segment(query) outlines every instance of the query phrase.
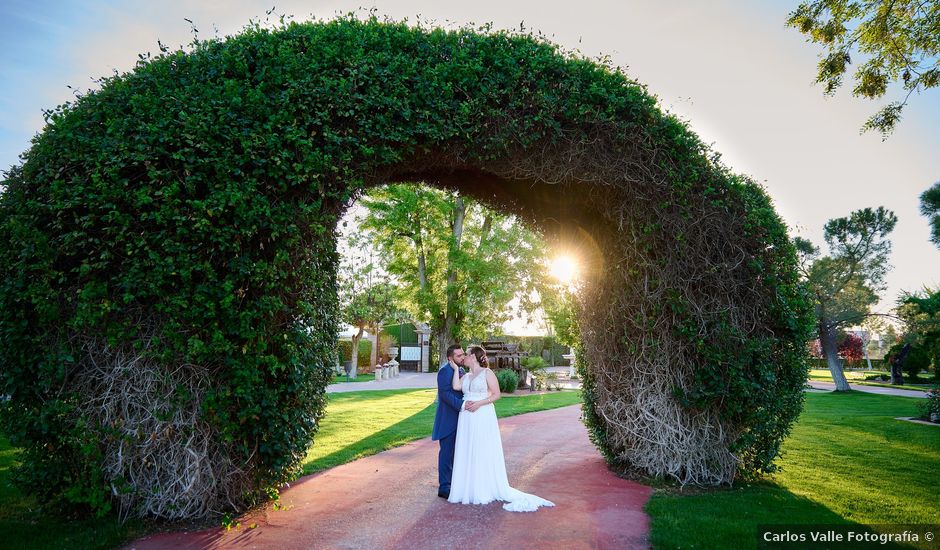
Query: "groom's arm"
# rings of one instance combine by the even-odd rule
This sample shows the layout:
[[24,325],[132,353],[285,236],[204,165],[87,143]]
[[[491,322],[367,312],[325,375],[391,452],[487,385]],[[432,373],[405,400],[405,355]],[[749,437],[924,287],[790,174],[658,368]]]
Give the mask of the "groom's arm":
[[445,375],[445,371],[442,369],[438,371],[437,381],[439,401],[444,404],[459,412],[463,408],[464,404],[462,398],[451,387],[452,379]]

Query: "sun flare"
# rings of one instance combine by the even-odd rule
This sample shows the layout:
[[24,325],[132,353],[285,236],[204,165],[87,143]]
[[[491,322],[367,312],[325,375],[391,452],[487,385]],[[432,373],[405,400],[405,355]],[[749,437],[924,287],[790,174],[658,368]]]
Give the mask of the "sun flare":
[[559,281],[566,284],[569,284],[576,280],[578,275],[578,263],[572,256],[563,255],[553,259],[550,264],[550,274]]

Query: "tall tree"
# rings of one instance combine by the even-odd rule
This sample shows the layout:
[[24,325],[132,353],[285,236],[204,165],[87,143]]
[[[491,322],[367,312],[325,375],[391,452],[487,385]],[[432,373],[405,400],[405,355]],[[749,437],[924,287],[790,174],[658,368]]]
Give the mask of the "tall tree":
[[801,270],[807,286],[815,299],[817,330],[823,353],[833,377],[838,392],[850,389],[838,359],[837,335],[843,327],[857,324],[870,315],[870,307],[878,301],[878,292],[883,290],[883,281],[889,267],[888,258],[891,246],[886,237],[896,225],[897,219],[893,212],[880,207],[876,209],[867,208],[853,212],[847,217],[830,220],[824,227],[824,236],[830,250],[829,256],[820,256],[819,249],[808,240],[797,237],[795,243],[800,256]]
[[372,343],[371,363],[375,364],[377,352],[379,331],[384,322],[399,314],[396,305],[396,288],[388,276],[386,270],[376,259],[368,234],[356,231],[356,223],[352,231],[341,231],[342,239],[340,243],[341,261],[337,275],[337,286],[339,290],[340,312],[342,321],[357,329],[351,337],[352,361],[352,369],[349,376],[355,376],[358,365],[359,342],[367,329],[373,331],[374,339]]
[[874,99],[884,96],[890,84],[900,83],[905,96],[886,105],[868,119],[863,130],[878,129],[885,137],[894,129],[911,95],[940,85],[940,4],[935,0],[812,0],[800,4],[789,16],[786,24],[807,35],[809,41],[824,45],[825,50],[818,65],[817,83],[823,83],[826,95],[833,94],[840,86],[855,53],[866,60],[855,70],[853,96]]
[[927,217],[931,227],[930,241],[940,249],[940,180],[920,195],[920,208],[921,214]]
[[535,260],[542,251],[538,246],[538,237],[512,217],[486,208],[481,204],[451,191],[443,191],[416,184],[396,184],[372,190],[361,200],[367,211],[362,227],[374,233],[389,270],[401,284],[402,302],[415,318],[429,322],[441,358],[448,346],[462,338],[482,338],[506,321],[511,311],[509,305],[513,297],[525,293],[531,282],[528,274],[538,264]]
[[[352,342],[352,358],[353,364],[350,376],[356,376],[358,357],[359,343],[367,328],[376,332],[372,333],[377,337],[379,333],[376,328],[392,317],[394,300],[391,287],[386,283],[380,282],[361,289],[355,293],[351,297],[344,305],[342,311],[343,321],[357,329],[351,338]],[[373,357],[377,346],[377,341],[373,341]]]

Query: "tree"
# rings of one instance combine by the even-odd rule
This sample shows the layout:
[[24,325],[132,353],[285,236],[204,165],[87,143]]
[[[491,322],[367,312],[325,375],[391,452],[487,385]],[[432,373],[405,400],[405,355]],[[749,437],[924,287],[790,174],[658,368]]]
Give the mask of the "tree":
[[940,4],[934,0],[812,0],[800,4],[788,17],[787,26],[794,27],[807,36],[809,41],[824,45],[825,49],[818,66],[817,83],[823,83],[826,95],[832,95],[839,87],[855,52],[865,59],[855,72],[853,96],[877,100],[886,94],[889,84],[900,83],[906,93],[902,99],[891,102],[872,115],[864,125],[863,130],[878,129],[885,138],[894,129],[911,95],[938,86],[940,78]]
[[[384,322],[392,317],[394,313],[394,299],[392,287],[386,282],[379,282],[362,289],[353,295],[343,306],[342,313],[343,321],[358,329],[352,337],[352,368],[348,376],[355,377],[358,364],[358,357],[359,343],[366,329],[374,330],[373,334],[378,337],[377,327],[381,327]],[[373,361],[376,354],[377,340],[373,342]]]
[[940,312],[940,289],[925,289],[921,292],[906,294],[899,299],[897,311],[899,317],[906,322],[906,331],[894,351],[906,342],[911,345],[910,353],[904,365],[904,369],[912,376],[916,376],[917,372],[932,365],[934,369],[934,376],[940,378]]
[[808,288],[814,298],[818,337],[838,392],[850,390],[838,359],[837,336],[841,328],[857,324],[870,314],[870,306],[876,303],[889,265],[890,242],[886,238],[898,221],[894,213],[881,207],[876,209],[867,208],[853,212],[847,217],[830,220],[824,227],[824,236],[830,250],[830,255],[820,257],[818,248],[807,240],[797,237],[795,242],[800,258],[800,268]]
[[861,360],[864,356],[864,341],[858,336],[852,333],[845,333],[839,342],[838,347],[838,355],[847,361],[854,362]]
[[400,282],[404,307],[416,318],[428,320],[439,351],[439,357],[444,357],[447,346],[463,338],[483,338],[509,318],[509,304],[514,296],[526,296],[534,283],[532,271],[542,264],[539,260],[544,254],[539,237],[510,216],[501,214],[455,192],[438,190],[416,184],[396,184],[370,191],[361,201],[368,211],[361,227],[373,233],[386,260],[389,272]]
[[358,356],[359,342],[367,329],[373,331],[374,339],[372,344],[371,363],[376,363],[379,328],[387,320],[399,314],[394,304],[397,304],[396,288],[390,281],[385,268],[376,261],[369,235],[361,232],[344,232],[340,247],[342,253],[342,261],[337,272],[337,283],[341,320],[357,329],[351,338],[352,342],[352,367],[349,375],[355,378],[358,365]]
[[921,214],[927,217],[931,227],[930,241],[940,249],[940,180],[920,195],[920,208]]

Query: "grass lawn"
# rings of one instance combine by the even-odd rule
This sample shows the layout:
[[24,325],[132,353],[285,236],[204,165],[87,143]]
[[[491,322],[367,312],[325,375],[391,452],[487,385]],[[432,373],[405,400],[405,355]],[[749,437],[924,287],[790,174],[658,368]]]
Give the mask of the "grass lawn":
[[[407,389],[348,392],[329,394],[328,414],[323,421],[304,465],[304,473],[309,474],[429,436],[434,418],[436,389]],[[562,391],[552,393],[517,396],[507,394],[495,403],[497,415],[501,417],[576,404],[580,403],[580,391]]]
[[894,417],[915,416],[918,399],[854,392],[842,393],[807,393],[805,409],[782,448],[781,471],[768,481],[746,484],[734,489],[681,494],[674,490],[657,490],[646,508],[652,519],[652,542],[656,548],[756,548],[756,527],[761,524],[936,524],[940,515],[940,500],[936,497],[940,483],[940,427],[897,421]]
[[11,448],[5,437],[0,437],[0,534],[0,547],[7,549],[60,548],[101,549],[113,548],[133,538],[145,535],[148,531],[145,522],[129,521],[123,526],[113,518],[77,520],[71,520],[49,515],[44,515],[37,511],[35,502],[10,485],[10,469],[16,465],[17,451]]
[[330,383],[348,383],[367,382],[374,381],[375,377],[374,373],[369,373],[367,374],[359,374],[353,379],[348,378],[344,375],[338,375],[334,376]]
[[[865,380],[866,376],[882,375],[890,378],[890,373],[885,371],[873,370],[866,370],[862,371],[844,371],[847,381],[851,384],[886,387],[899,389],[903,389],[927,391],[927,390],[940,387],[940,384],[934,382],[932,377],[927,377],[922,373],[915,383],[905,375],[906,384],[900,385],[893,385],[888,382],[882,382],[871,380]],[[816,381],[832,382],[832,375],[828,369],[810,369],[809,379]]]
[[[361,391],[330,395],[326,413],[304,467],[306,474],[348,462],[411,441],[429,436],[433,422],[435,390],[405,390]],[[115,547],[150,533],[168,529],[182,529],[186,527],[132,520],[122,525],[113,518],[76,520],[38,513],[36,503],[10,484],[10,468],[16,465],[17,451],[11,448],[6,438],[0,437],[0,549],[106,549]],[[495,404],[500,417],[580,403],[580,392],[565,391],[541,395],[508,396]]]

